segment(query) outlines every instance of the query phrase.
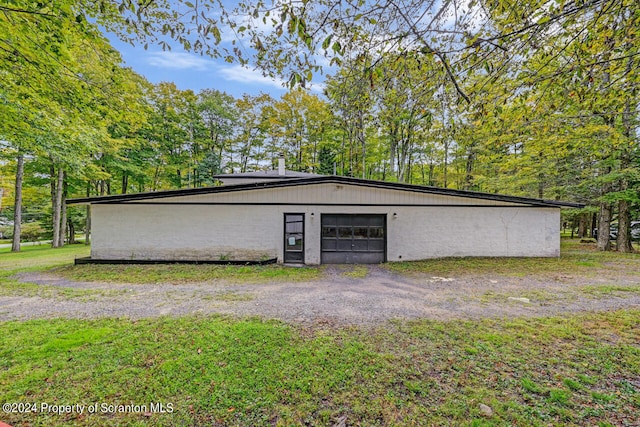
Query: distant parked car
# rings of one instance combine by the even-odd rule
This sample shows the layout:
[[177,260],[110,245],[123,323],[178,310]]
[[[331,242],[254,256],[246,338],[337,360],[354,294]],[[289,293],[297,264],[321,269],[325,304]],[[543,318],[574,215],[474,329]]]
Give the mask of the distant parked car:
[[[640,221],[632,221],[630,225],[631,231],[631,240],[640,240]],[[612,240],[616,240],[618,235],[618,224],[611,224],[610,229],[610,237]],[[598,230],[596,227],[593,231],[593,236],[596,240],[598,237]]]
[[640,240],[640,221],[632,221],[631,224],[631,236],[632,240]]
[[[610,239],[614,240],[617,239],[617,227],[613,225],[611,225],[610,228]],[[598,229],[596,228],[594,228],[592,234],[593,236],[597,241],[598,237]]]

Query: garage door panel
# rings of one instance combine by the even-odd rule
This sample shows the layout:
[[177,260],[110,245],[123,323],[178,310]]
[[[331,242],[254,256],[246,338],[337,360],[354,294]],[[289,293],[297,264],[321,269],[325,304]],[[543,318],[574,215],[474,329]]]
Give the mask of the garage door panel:
[[322,250],[325,251],[329,250],[333,251],[337,250],[337,240],[335,239],[322,239]]
[[342,226],[347,226],[351,227],[353,224],[353,220],[351,216],[339,215],[341,216],[336,216],[336,219],[337,225]]
[[367,239],[359,240],[354,239],[353,242],[352,247],[353,251],[362,251],[366,252],[370,249],[368,247],[368,243]]
[[384,240],[369,240],[368,243],[368,249],[371,251],[384,251],[385,245],[385,244]]
[[350,239],[348,240],[338,240],[337,242],[337,246],[336,250],[341,251],[352,251],[352,240]]
[[358,263],[380,263],[386,261],[386,229],[386,216],[379,214],[323,214],[321,218],[322,238],[321,249],[322,263],[329,264]]

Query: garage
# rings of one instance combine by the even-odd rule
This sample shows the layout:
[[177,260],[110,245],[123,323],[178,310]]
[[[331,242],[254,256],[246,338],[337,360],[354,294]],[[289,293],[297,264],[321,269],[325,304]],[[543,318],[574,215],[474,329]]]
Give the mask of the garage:
[[314,176],[268,181],[244,182],[240,184],[145,193],[116,195],[70,200],[66,202],[91,205],[92,243],[91,260],[128,260],[183,262],[239,262],[276,259],[281,263],[305,265],[375,263],[422,260],[432,258],[480,256],[537,257],[557,257],[560,252],[560,207],[581,208],[579,204],[377,181],[335,176]]
[[321,219],[322,236],[321,243],[321,263],[326,264],[372,264],[386,262],[386,215],[382,214],[322,214]]

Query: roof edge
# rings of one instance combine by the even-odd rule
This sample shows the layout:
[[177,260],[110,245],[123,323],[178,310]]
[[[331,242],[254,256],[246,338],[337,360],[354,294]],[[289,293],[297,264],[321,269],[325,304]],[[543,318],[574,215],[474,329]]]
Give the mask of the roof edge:
[[586,205],[579,203],[547,200],[497,194],[425,186],[393,182],[371,180],[331,175],[322,175],[313,177],[282,179],[212,187],[206,187],[138,193],[92,197],[76,198],[66,200],[67,205],[81,204],[122,202],[192,195],[231,192],[267,188],[275,188],[322,183],[348,184],[369,187],[410,191],[441,195],[463,197],[515,203],[544,207],[571,208],[582,208]]

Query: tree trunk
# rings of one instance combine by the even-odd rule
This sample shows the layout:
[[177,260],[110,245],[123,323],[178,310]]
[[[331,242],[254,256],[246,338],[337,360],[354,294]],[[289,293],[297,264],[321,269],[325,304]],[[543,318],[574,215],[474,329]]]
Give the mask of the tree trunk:
[[60,206],[61,212],[60,228],[58,238],[58,247],[64,246],[67,232],[67,209],[66,204],[67,192],[66,173],[64,173],[63,176],[62,189],[63,187],[62,194],[61,202]]
[[390,140],[389,153],[390,165],[389,172],[390,176],[395,178],[398,180],[396,173],[396,156],[398,144],[397,139],[397,130],[394,124],[390,124],[390,130],[389,134]]
[[[617,239],[617,251],[625,253],[629,253],[633,252],[633,247],[631,241],[631,212],[629,200],[620,199],[618,203],[619,225]],[[631,167],[631,154],[628,148],[622,147],[620,157],[620,168],[621,174],[620,185],[620,189],[622,193],[626,192],[629,188],[629,184],[628,171]],[[624,128],[623,132],[626,138],[632,141],[631,106],[630,100],[627,99],[624,113],[622,117],[622,123]]]
[[360,145],[362,157],[361,161],[362,163],[362,178],[366,180],[366,139],[364,125],[364,118],[363,113],[361,110],[358,115],[358,127],[357,138]]
[[[85,245],[89,245],[90,243],[91,220],[91,215],[90,204],[86,204],[86,213],[85,234]],[[91,189],[90,183],[87,184],[86,195],[88,197],[90,197]]]
[[611,250],[610,233],[610,225],[612,214],[612,209],[610,204],[605,202],[601,202],[600,206],[600,210],[598,220],[598,228],[597,245],[597,249],[601,251],[607,251]]
[[443,188],[447,188],[448,183],[447,182],[448,176],[447,178],[448,160],[448,155],[449,143],[448,138],[447,140],[445,135],[444,146],[444,160],[443,169],[444,167],[443,174]]
[[91,205],[87,204],[86,209],[86,215],[85,236],[85,245],[90,245],[91,222],[91,211],[90,206]]
[[468,146],[467,158],[465,166],[465,176],[463,188],[465,190],[471,190],[473,186],[473,169],[475,158],[476,153],[475,152],[475,142],[473,142]]
[[588,221],[587,214],[582,213],[584,214],[580,214],[579,218],[578,231],[578,237],[582,239],[586,237],[587,235],[586,228],[587,230],[587,219]]
[[68,226],[69,234],[68,244],[72,245],[77,243],[75,239],[75,228],[73,223],[70,219],[68,222]]
[[21,228],[22,192],[22,188],[24,171],[24,158],[22,153],[18,152],[16,168],[15,191],[14,216],[13,238],[12,247],[12,252],[20,252]]
[[625,200],[620,200],[618,203],[619,212],[618,213],[619,217],[618,224],[618,231],[616,243],[617,249],[619,252],[628,253],[634,252],[631,241],[631,216],[629,202]]
[[60,246],[59,241],[60,232],[61,210],[63,187],[64,172],[62,167],[59,166],[58,169],[57,179],[55,189],[55,195],[53,203],[53,213],[52,217],[53,225],[53,230],[52,245],[55,249]]

